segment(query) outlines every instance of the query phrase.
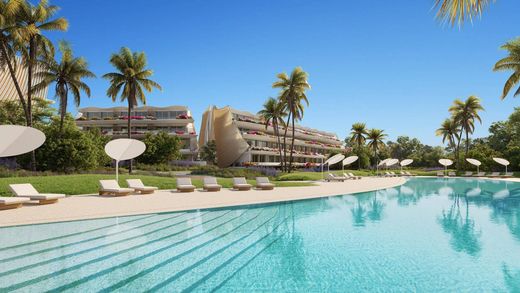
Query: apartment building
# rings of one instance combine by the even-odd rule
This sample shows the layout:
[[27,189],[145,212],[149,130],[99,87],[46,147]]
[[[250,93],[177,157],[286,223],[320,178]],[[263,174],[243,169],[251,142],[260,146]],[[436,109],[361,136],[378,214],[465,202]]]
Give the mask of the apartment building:
[[[160,131],[164,131],[181,139],[182,143],[181,152],[182,160],[194,161],[197,157],[198,151],[197,136],[190,110],[184,106],[175,106],[161,107],[143,106],[134,108],[131,115],[132,122],[131,131],[132,138],[139,139],[143,139],[146,133],[156,133]],[[85,130],[95,127],[100,128],[103,134],[116,138],[122,138],[127,137],[128,133],[127,125],[128,121],[128,107],[115,107],[107,108],[89,107],[79,109],[79,113],[76,121],[77,126]]]
[[[265,124],[260,117],[254,114],[229,107],[219,108],[212,106],[205,111],[202,118],[198,144],[202,146],[212,140],[216,142],[218,163],[220,167],[253,165],[262,166],[280,166],[280,155],[278,147],[278,141],[272,126],[265,127]],[[346,152],[342,141],[338,139],[337,134],[296,125],[295,130],[295,146],[293,155],[296,166],[312,166],[320,164],[331,153]],[[290,150],[290,139],[287,139],[287,149]],[[279,132],[283,133],[285,129],[281,128]],[[288,128],[290,134],[293,128]]]

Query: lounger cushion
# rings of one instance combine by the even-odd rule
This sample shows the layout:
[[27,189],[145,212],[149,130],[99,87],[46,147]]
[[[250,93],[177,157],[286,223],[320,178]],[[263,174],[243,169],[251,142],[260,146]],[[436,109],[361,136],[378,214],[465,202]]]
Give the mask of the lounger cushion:
[[30,184],[10,184],[9,187],[15,196],[16,195],[37,195],[39,194],[37,190]]
[[178,184],[177,189],[194,189],[197,188],[193,185],[179,185]]
[[133,188],[134,190],[143,191],[151,191],[158,190],[158,187],[149,186],[145,186],[143,187],[130,187]]
[[238,188],[250,188],[253,186],[250,184],[234,184],[233,187]]
[[257,187],[275,187],[275,185],[271,183],[257,183]]
[[218,184],[204,184],[203,187],[206,188],[210,189],[217,188],[221,188],[222,186]]
[[129,193],[134,191],[134,189],[126,188],[101,188],[100,190],[104,192],[115,193]]
[[29,198],[11,197],[0,197],[0,204],[2,205],[6,205],[17,204],[27,202],[31,200]]
[[29,198],[33,200],[50,200],[63,198],[66,196],[63,194],[40,194],[36,195],[17,195],[18,197],[22,197]]

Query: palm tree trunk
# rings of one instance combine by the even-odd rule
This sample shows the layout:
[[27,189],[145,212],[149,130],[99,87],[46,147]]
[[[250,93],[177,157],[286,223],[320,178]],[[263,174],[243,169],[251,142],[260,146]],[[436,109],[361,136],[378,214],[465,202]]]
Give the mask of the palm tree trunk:
[[[131,139],[131,113],[132,105],[131,98],[128,98],[128,102],[127,123],[127,135],[128,139]],[[132,172],[133,163],[131,158],[129,161],[129,174],[133,173]]]
[[291,149],[289,163],[289,169],[288,171],[289,173],[292,172],[293,154],[294,149],[295,135],[295,119],[293,114],[292,117],[292,136]]
[[[32,118],[32,84],[33,66],[36,61],[36,50],[35,41],[32,37],[29,42],[29,56],[28,69],[27,92],[27,116],[28,120],[27,122],[27,126],[32,127],[33,123]],[[35,153],[34,149],[31,153],[31,170],[36,172],[36,160]]]
[[460,167],[460,161],[459,163],[460,157],[460,146],[463,130],[464,129],[461,129],[459,137],[457,142],[457,146],[455,150],[456,154],[456,163],[457,171]]
[[282,148],[281,143],[280,134],[278,126],[278,122],[274,122],[273,125],[275,128],[275,134],[277,137],[278,147],[280,158],[279,156],[280,164],[281,169],[282,167]]
[[61,135],[63,130],[64,119],[66,114],[67,104],[67,98],[68,100],[67,94],[68,90],[66,89],[60,89],[61,93],[60,94],[60,124],[59,131]]
[[30,118],[29,117],[26,103],[19,83],[16,76],[15,72],[14,67],[8,57],[7,49],[3,39],[2,37],[2,45],[1,47],[3,55],[6,56],[8,69],[12,80],[19,98],[20,103],[23,109],[26,121],[26,125],[27,125]]
[[361,145],[362,144],[358,143],[358,148],[357,152],[358,158],[358,170],[361,170],[361,164],[360,155]]
[[283,144],[283,156],[284,154],[283,163],[283,170],[286,171],[287,171],[287,154],[286,141],[288,128],[291,115],[290,111],[289,114],[287,118],[287,121],[285,125],[284,137]]

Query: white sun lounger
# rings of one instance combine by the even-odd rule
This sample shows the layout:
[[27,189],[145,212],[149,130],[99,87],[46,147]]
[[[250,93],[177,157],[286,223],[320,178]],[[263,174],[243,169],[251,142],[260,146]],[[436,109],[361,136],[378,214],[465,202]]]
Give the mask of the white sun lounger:
[[473,176],[477,177],[484,177],[485,176],[485,172],[479,172]]
[[249,190],[252,188],[252,185],[247,183],[245,177],[234,177],[233,180],[233,189],[244,191]]
[[408,171],[404,171],[405,174],[409,176],[415,176],[415,174],[413,174]]
[[257,177],[256,180],[256,187],[257,189],[266,190],[272,190],[274,189],[275,185],[271,183],[267,177]]
[[39,205],[55,203],[61,198],[63,198],[66,196],[63,194],[41,194],[30,184],[10,184],[9,187],[12,192],[15,196],[20,197],[28,198],[31,200],[38,201]]
[[353,179],[351,180],[358,179],[354,176],[351,176],[347,173],[343,173],[343,177],[345,177],[347,179]]
[[444,171],[438,171],[437,173],[437,177],[444,177],[445,176]]
[[21,206],[22,204],[30,201],[30,199],[28,198],[14,197],[0,197],[0,210],[4,210],[17,208]]
[[220,191],[222,186],[218,184],[218,183],[215,177],[204,177],[203,180],[203,190],[208,191]]
[[500,172],[492,172],[492,173],[488,175],[488,177],[493,178],[500,177]]
[[452,171],[450,171],[449,173],[448,171],[448,176],[451,177],[455,177],[456,175],[456,173]]
[[325,179],[327,182],[336,181],[340,181],[342,182],[347,179],[347,177],[339,176],[337,176],[331,173],[330,173],[326,175]]
[[352,173],[348,173],[348,175],[354,179],[362,179],[362,176],[357,176]]
[[104,195],[125,196],[130,194],[130,193],[134,191],[134,189],[128,188],[121,188],[116,180],[99,180],[100,187],[99,191],[99,195]]
[[466,171],[464,174],[465,177],[469,177],[473,176],[473,172],[471,171]]
[[187,177],[180,177],[176,179],[177,183],[177,191],[182,192],[192,192],[194,191],[196,187],[192,184],[191,178]]
[[158,188],[159,187],[149,186],[145,186],[141,180],[139,179],[127,179],[126,181],[129,187],[129,188],[133,189],[137,192],[139,192],[142,194],[151,194],[155,192]]
[[509,178],[514,177],[514,173],[512,172],[507,172],[503,175],[501,176],[504,178]]

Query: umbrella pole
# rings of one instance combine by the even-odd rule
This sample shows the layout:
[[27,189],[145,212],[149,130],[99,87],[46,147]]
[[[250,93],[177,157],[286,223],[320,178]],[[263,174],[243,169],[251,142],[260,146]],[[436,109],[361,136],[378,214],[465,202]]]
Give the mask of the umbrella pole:
[[118,183],[118,166],[119,162],[120,161],[116,160],[116,180]]
[[324,179],[324,177],[323,170],[324,172],[323,163],[323,156],[321,159],[321,167],[322,179]]

